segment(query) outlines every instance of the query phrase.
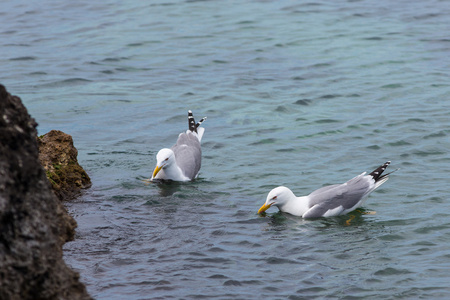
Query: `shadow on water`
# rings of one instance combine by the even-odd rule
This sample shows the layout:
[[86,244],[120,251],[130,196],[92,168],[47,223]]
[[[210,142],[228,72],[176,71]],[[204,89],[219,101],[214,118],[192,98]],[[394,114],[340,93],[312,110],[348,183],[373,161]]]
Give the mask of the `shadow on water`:
[[159,191],[159,195],[162,197],[169,197],[173,195],[175,193],[181,190],[182,186],[187,184],[186,183],[173,181],[171,180],[156,180],[152,182],[149,182],[149,184],[154,184],[158,187]]
[[154,185],[158,187],[160,197],[172,197],[175,193],[185,191],[185,189],[196,188],[199,183],[209,183],[206,180],[198,179],[194,181],[182,182],[169,180],[155,179],[153,182],[148,179],[136,178],[141,181],[146,185]]
[[[308,225],[317,228],[322,228],[324,229],[332,227],[356,227],[368,224],[369,221],[365,217],[365,215],[372,214],[374,213],[360,208],[356,210],[345,215],[333,217],[324,218],[308,219],[304,219],[301,217],[291,215],[280,211],[269,216],[269,220],[268,224],[272,226],[272,230],[277,231],[283,231],[295,227]],[[264,213],[259,216],[263,217],[267,217],[265,213]]]

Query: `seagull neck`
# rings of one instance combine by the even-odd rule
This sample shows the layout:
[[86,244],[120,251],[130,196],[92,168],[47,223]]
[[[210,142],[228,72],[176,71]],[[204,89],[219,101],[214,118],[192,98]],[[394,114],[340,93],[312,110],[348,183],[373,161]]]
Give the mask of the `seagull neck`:
[[184,175],[182,171],[176,163],[176,160],[175,162],[165,168],[164,167],[164,172],[167,178],[169,178],[176,181],[187,181],[190,179],[185,176]]
[[293,194],[292,196],[289,200],[285,202],[283,206],[280,206],[280,210],[287,213],[298,216],[302,216],[309,208],[307,199],[308,200],[306,196],[301,197],[297,197]]

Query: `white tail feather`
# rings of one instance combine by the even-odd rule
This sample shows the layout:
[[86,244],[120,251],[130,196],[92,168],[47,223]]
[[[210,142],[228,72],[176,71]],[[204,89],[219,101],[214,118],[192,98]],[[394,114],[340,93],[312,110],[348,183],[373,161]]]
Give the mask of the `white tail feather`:
[[382,178],[376,182],[375,183],[375,187],[374,189],[378,188],[378,187],[388,180],[389,178],[390,177],[386,176]]
[[201,141],[205,130],[205,128],[201,127],[198,127],[197,130],[197,137],[201,143]]
[[[186,134],[193,134],[199,141],[200,143],[205,130],[206,129],[202,127],[198,127],[200,128],[197,128],[197,132],[193,132],[189,130],[186,131]],[[184,133],[180,133],[180,135],[182,134]]]

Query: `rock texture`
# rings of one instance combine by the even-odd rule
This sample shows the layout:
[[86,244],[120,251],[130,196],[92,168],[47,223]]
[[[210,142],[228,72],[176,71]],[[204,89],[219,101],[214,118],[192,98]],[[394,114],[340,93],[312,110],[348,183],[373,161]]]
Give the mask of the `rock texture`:
[[52,191],[45,172],[38,159],[38,148],[36,140],[36,122],[30,116],[18,97],[9,95],[3,85],[0,85],[0,299],[92,299],[87,293],[85,286],[79,281],[79,275],[68,267],[62,259],[62,245],[73,237],[73,230],[76,226],[75,221],[69,216],[59,200],[55,196]]
[[39,159],[46,172],[48,178],[57,197],[61,200],[69,200],[79,195],[82,189],[89,188],[91,184],[90,178],[84,170],[79,164],[77,160],[78,150],[74,147],[72,137],[61,131],[53,130],[38,138],[39,154]]

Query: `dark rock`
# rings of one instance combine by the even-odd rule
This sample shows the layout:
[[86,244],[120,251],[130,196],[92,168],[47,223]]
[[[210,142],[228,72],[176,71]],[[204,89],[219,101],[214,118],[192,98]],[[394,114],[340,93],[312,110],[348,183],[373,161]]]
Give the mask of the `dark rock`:
[[78,151],[74,146],[72,137],[61,131],[53,130],[38,138],[39,154],[39,159],[46,172],[47,177],[49,180],[55,193],[60,200],[69,200],[79,195],[81,190],[91,186],[91,182],[89,177],[82,167],[78,163],[77,159]]
[[73,237],[73,231],[76,226],[74,219],[68,215],[65,209],[52,191],[44,170],[38,159],[38,146],[36,140],[36,122],[29,115],[19,97],[9,95],[3,85],[0,85],[0,299],[92,299],[87,293],[85,286],[79,281],[79,274],[68,267],[62,259],[62,245]]

